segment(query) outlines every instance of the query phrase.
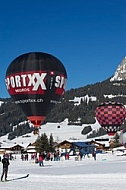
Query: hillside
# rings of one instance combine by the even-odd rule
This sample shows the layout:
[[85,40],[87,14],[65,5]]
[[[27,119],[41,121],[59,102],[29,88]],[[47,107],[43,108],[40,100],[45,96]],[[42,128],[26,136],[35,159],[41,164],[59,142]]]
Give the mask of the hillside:
[[[55,106],[47,116],[44,122],[45,123],[49,122],[54,123],[59,123],[63,122],[67,117],[68,121],[68,125],[76,125],[81,126],[84,124],[88,125],[91,124],[95,124],[96,120],[95,119],[95,110],[98,105],[102,102],[113,100],[114,101],[118,101],[124,104],[125,106],[126,98],[126,79],[125,75],[126,71],[126,67],[124,67],[126,64],[126,56],[118,67],[115,73],[115,75],[101,82],[99,82],[82,87],[66,91],[59,104],[56,104]],[[34,126],[30,126],[28,122],[24,123],[20,123],[27,120],[26,116],[22,112],[19,107],[17,107],[11,98],[7,98],[9,99],[0,99],[1,102],[0,107],[0,136],[7,135],[5,134],[9,133],[9,138],[12,139],[16,136],[19,136],[25,134],[34,130]],[[105,131],[100,130],[100,134],[105,134]],[[96,134],[94,135],[99,135],[99,132]]]
[[[61,100],[61,103],[55,106],[53,110],[48,114],[46,119],[45,122],[50,122],[54,123],[61,122],[68,118],[68,124],[70,125],[75,124],[73,125],[92,124],[96,123],[95,118],[95,112],[94,112],[97,105],[101,102],[107,101],[108,100],[112,100],[122,102],[124,105],[126,101],[126,88],[124,88],[125,84],[125,82],[120,83],[120,85],[117,85],[113,84],[108,78],[108,80],[101,82],[76,89],[72,89],[66,92],[64,96]],[[11,139],[15,136],[22,135],[29,132],[33,131],[33,127],[29,126],[28,123],[24,124],[18,124],[28,119],[27,118],[22,112],[13,102],[11,98],[9,99],[1,99],[2,105],[1,103],[0,110],[0,136],[2,136],[8,133],[10,133]],[[17,125],[17,126],[14,130],[14,126]]]

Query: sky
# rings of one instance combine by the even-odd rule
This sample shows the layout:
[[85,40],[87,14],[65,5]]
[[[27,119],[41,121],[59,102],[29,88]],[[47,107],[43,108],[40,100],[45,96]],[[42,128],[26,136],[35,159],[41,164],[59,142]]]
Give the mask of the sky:
[[56,57],[62,62],[66,69],[68,77],[66,88],[68,90],[81,87],[98,82],[102,82],[112,76],[123,59],[126,55],[126,0],[60,0],[35,0],[15,0],[11,1],[5,0],[1,0],[0,3],[0,88],[1,86],[0,94],[0,98],[5,98],[10,97],[6,89],[5,80],[6,71],[10,63],[17,57],[22,54],[30,52],[43,52],[51,54]]

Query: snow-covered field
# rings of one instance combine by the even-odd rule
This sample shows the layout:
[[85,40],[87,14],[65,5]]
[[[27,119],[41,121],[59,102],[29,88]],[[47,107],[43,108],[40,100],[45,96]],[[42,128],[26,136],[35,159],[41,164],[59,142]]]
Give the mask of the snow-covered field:
[[[115,151],[113,155],[111,151],[105,154],[97,154],[97,160],[93,160],[92,156],[83,158],[82,161],[75,161],[75,159],[72,155],[69,160],[62,159],[59,161],[44,161],[44,167],[39,167],[39,165],[32,161],[29,154],[29,161],[21,161],[21,155],[16,155],[16,159],[10,161],[9,171],[8,175],[8,179],[11,179],[23,176],[26,174],[30,174],[28,178],[13,181],[5,182],[0,182],[0,190],[33,190],[37,189],[46,190],[80,190],[120,190],[118,189],[125,190],[126,188],[126,156],[121,156],[122,152]],[[81,132],[84,126],[68,126],[66,120],[62,123],[58,124],[54,124],[48,123],[42,126],[40,130],[40,135],[45,132],[48,136],[52,133],[55,140],[63,141],[64,140],[77,139],[81,141],[86,140],[86,136],[82,135]],[[29,145],[27,144],[32,143],[36,140],[37,136],[33,135],[33,133],[28,134],[29,137],[19,137],[10,141],[7,138],[7,136],[0,137],[0,142],[2,142],[2,147],[6,146],[10,146],[15,144]],[[93,130],[99,127],[98,123],[91,126]],[[2,164],[0,161],[0,170],[2,173]],[[60,124],[60,128],[56,127]]]
[[[8,180],[13,178],[22,176],[26,174],[30,174],[28,178],[13,181],[5,182],[1,182],[0,187],[1,190],[24,190],[28,189],[33,190],[37,189],[56,190],[67,190],[65,189],[78,190],[120,190],[118,189],[124,190],[126,187],[126,156],[118,156],[110,152],[106,154],[97,154],[97,161],[93,160],[92,156],[83,158],[82,161],[75,161],[74,157],[70,157],[70,160],[50,161],[44,161],[44,167],[39,167],[39,165],[35,163],[29,158],[29,161],[23,161],[20,159],[20,155],[17,155],[15,160],[10,161],[9,171],[8,176]],[[2,165],[0,162],[0,169],[2,172]]]

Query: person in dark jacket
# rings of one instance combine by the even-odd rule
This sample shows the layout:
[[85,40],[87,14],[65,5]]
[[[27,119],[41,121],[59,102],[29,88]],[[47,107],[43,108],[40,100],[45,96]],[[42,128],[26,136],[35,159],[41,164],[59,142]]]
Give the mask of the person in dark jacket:
[[92,155],[95,161],[96,159],[96,151],[94,151],[93,150]]
[[8,156],[7,158],[6,155],[4,155],[2,161],[3,167],[3,171],[1,176],[1,180],[2,182],[4,175],[5,177],[5,181],[7,181],[8,167],[10,163],[9,162]]

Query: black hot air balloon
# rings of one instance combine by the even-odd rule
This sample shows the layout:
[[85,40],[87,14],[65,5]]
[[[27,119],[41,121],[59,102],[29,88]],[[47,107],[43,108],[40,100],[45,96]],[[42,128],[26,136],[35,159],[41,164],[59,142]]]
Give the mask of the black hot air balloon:
[[113,102],[109,101],[110,102],[105,102],[100,105],[96,108],[95,113],[97,119],[100,125],[107,131],[108,135],[114,135],[117,131],[124,121],[126,116],[126,112],[125,108],[122,103],[117,102]]
[[67,75],[65,68],[61,62],[60,60],[59,60],[55,57],[49,54],[40,52],[30,52],[32,53],[28,53],[21,55],[12,61],[9,66],[6,73],[6,79],[5,79],[8,92],[16,104],[19,105],[22,110],[29,120],[33,123],[35,127],[39,127],[42,122],[45,118],[46,116],[53,107],[53,106],[59,102],[60,97],[64,94]]

